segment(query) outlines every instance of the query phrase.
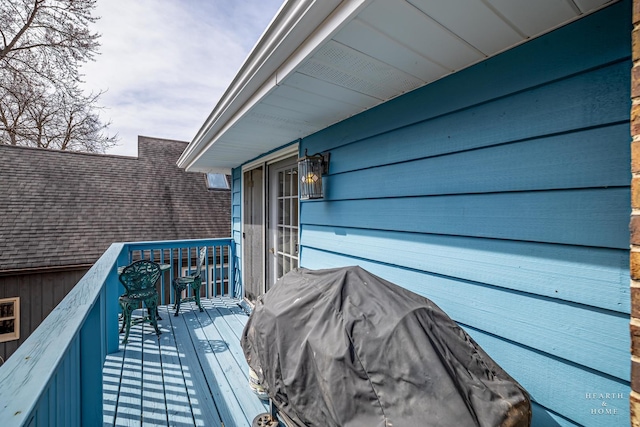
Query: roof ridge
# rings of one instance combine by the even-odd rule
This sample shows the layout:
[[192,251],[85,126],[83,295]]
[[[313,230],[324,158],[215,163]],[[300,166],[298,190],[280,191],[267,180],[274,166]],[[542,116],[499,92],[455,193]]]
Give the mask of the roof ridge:
[[119,158],[139,160],[139,156],[129,156],[116,154],[100,153],[80,151],[70,150],[64,150],[48,148],[17,145],[4,144],[0,143],[0,149],[32,150],[33,151],[62,154],[85,155],[89,156],[106,157]]

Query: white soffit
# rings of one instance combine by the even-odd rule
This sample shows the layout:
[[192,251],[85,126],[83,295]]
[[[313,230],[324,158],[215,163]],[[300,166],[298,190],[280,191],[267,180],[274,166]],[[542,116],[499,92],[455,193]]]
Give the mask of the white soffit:
[[[266,29],[287,34],[277,46],[261,49],[260,41],[248,59],[248,64],[257,54],[267,58],[262,66],[271,77],[258,81],[260,70],[253,70],[251,75],[241,70],[235,81],[245,81],[236,91],[228,90],[178,162],[179,166],[191,171],[228,170],[273,149],[313,133],[393,98],[442,78],[581,17],[614,2],[610,0],[356,0],[337,2],[295,0],[284,4],[280,14],[295,8],[306,12],[295,20],[274,18],[272,28],[282,21],[293,22],[289,28]],[[307,37],[295,41],[297,50],[291,51],[292,36],[300,37],[300,22],[307,24],[317,22],[317,27],[305,30]]]

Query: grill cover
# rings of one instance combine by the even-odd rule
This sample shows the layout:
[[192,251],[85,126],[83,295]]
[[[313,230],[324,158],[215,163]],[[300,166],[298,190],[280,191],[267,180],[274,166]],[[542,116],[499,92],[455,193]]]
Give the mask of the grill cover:
[[294,270],[282,277],[266,294],[259,298],[244,330],[241,343],[248,364],[257,374],[277,408],[290,426],[387,426],[391,427],[416,426],[528,426],[532,417],[528,393],[485,353],[473,339],[431,301],[371,274],[358,266],[325,270]]

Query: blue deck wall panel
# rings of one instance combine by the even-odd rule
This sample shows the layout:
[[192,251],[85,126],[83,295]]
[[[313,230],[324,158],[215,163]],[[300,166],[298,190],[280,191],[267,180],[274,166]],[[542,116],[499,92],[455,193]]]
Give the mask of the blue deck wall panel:
[[[300,202],[301,266],[315,269],[357,264],[382,277],[433,300],[470,333],[490,355],[529,391],[534,401],[533,426],[626,426],[629,422],[629,274],[630,160],[630,61],[631,1],[623,1],[426,87],[411,92],[301,140],[299,152],[332,152],[324,200]],[[233,232],[239,243],[241,200],[234,196]],[[240,192],[240,169],[234,170],[234,192]],[[615,396],[598,400],[599,394]]]

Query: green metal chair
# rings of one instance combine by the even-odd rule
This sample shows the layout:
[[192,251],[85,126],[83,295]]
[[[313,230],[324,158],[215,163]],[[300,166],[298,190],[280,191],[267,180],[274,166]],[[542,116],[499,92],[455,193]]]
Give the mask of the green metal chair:
[[125,336],[123,340],[123,344],[127,343],[132,322],[132,313],[142,302],[146,307],[149,315],[132,323],[138,323],[147,321],[153,325],[157,335],[161,334],[157,324],[159,317],[157,312],[158,298],[158,294],[155,285],[161,274],[160,266],[154,262],[146,260],[139,260],[126,267],[119,276],[119,279],[125,288],[126,292],[119,297],[119,302],[122,308],[123,317],[123,321],[120,333],[126,328]]
[[[176,309],[174,316],[178,316],[181,302],[192,301],[194,300],[199,308],[200,312],[204,312],[200,299],[200,289],[202,282],[202,269],[204,265],[207,252],[207,246],[200,248],[196,270],[187,276],[175,278],[172,283],[174,290],[174,305]],[[194,296],[190,297],[182,298],[182,292],[188,288],[189,286],[193,291]]]

